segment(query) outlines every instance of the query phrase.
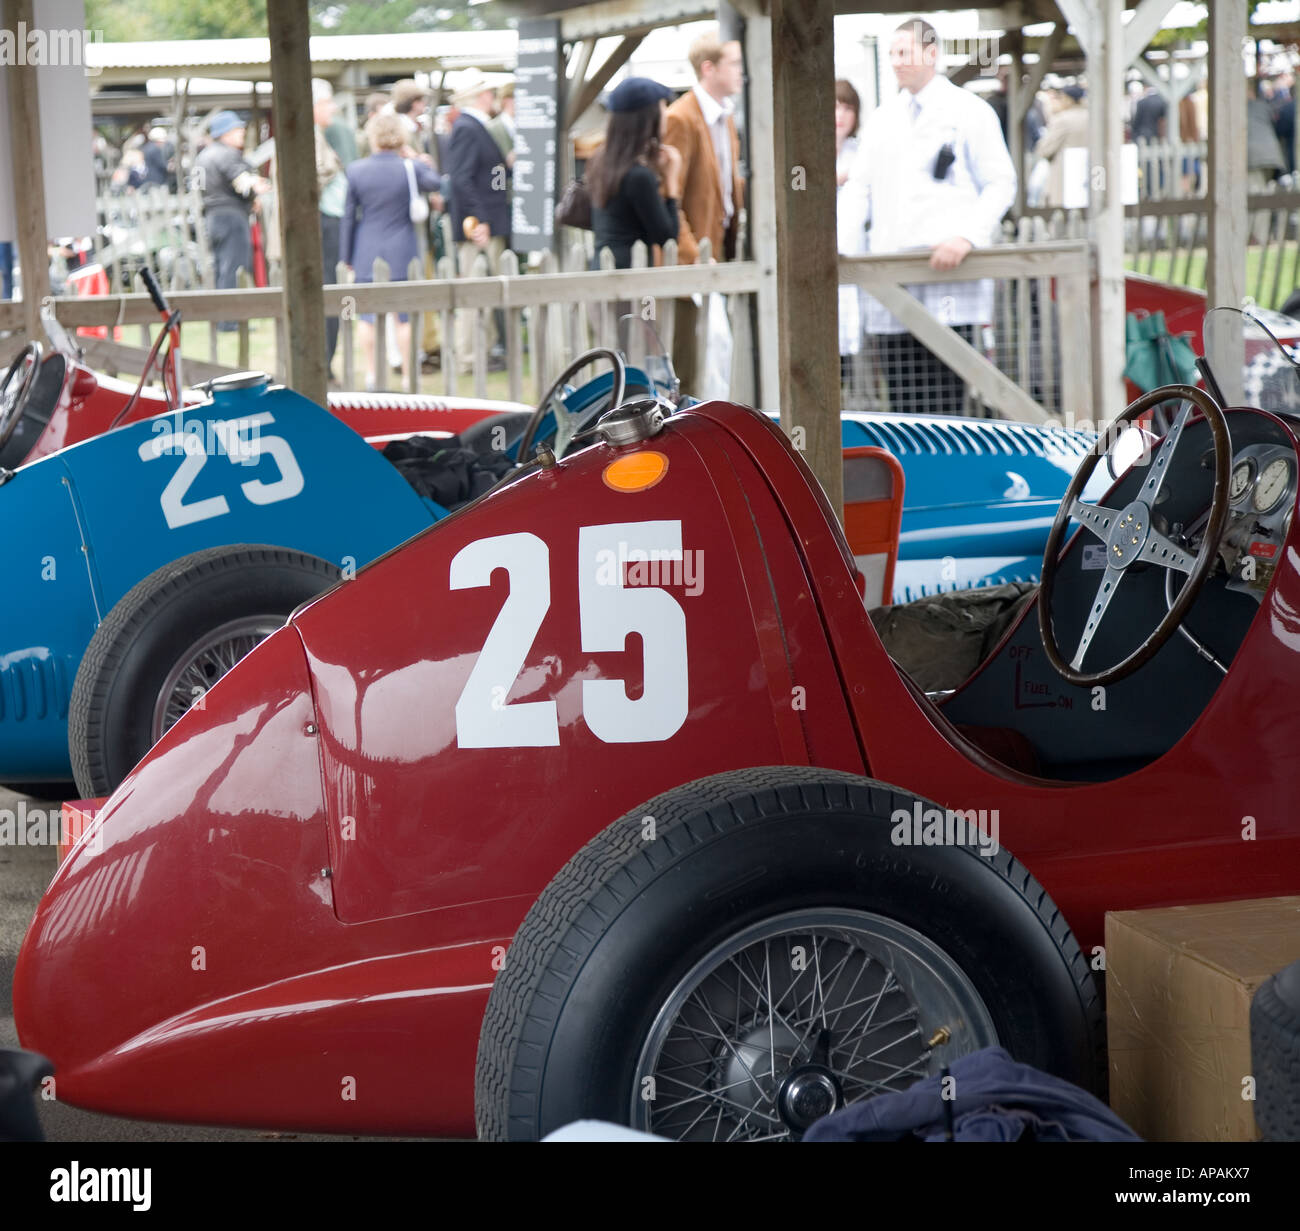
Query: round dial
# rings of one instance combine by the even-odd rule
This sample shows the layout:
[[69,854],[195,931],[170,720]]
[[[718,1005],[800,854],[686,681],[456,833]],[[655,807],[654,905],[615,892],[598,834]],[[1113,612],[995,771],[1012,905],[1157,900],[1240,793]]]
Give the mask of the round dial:
[[1253,471],[1253,465],[1248,461],[1242,461],[1232,471],[1230,482],[1230,500],[1236,502],[1245,494],[1249,486]]
[[1277,458],[1263,468],[1256,483],[1252,507],[1258,512],[1264,512],[1274,507],[1282,497],[1289,483],[1290,477],[1290,463],[1284,458]]

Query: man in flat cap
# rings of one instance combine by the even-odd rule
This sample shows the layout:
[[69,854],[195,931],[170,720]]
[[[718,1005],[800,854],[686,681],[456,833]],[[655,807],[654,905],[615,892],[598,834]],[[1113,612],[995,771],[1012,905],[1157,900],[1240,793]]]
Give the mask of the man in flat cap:
[[[245,123],[234,111],[224,110],[216,113],[208,125],[213,140],[197,155],[195,163],[210,246],[214,257],[216,289],[233,289],[236,285],[236,273],[241,268],[252,273],[252,247],[249,220],[257,195],[269,189],[269,182],[257,176],[242,155],[245,138]],[[238,327],[236,321],[219,323],[219,331],[235,331]]]

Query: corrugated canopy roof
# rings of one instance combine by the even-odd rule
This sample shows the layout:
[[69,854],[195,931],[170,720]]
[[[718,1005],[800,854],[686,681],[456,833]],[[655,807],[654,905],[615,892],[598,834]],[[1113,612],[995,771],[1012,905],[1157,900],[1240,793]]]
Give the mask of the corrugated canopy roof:
[[[317,70],[350,64],[366,64],[401,71],[408,67],[433,68],[479,67],[485,69],[514,68],[517,38],[513,30],[486,31],[440,31],[344,36],[313,36],[310,41],[311,60]],[[245,38],[112,43],[88,42],[84,59],[104,83],[164,76],[238,77],[243,80],[269,79],[269,38]]]

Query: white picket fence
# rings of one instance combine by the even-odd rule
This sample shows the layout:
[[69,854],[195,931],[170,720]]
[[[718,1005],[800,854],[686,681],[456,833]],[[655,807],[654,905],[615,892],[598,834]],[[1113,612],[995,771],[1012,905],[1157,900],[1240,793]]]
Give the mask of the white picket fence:
[[[1126,265],[1135,272],[1179,285],[1204,287],[1209,205],[1205,197],[1184,197],[1142,202],[1126,207]],[[1300,286],[1300,191],[1277,189],[1247,196],[1248,223],[1247,295],[1265,307],[1279,309]],[[1086,212],[1038,209],[1025,211],[1027,216],[1043,224],[1052,238],[1078,238],[1087,234]]]

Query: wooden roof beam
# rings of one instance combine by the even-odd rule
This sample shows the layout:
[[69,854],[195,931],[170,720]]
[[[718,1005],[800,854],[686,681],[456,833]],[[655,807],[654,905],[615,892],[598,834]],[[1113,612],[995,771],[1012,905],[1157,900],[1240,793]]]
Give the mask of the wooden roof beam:
[[288,345],[288,383],[299,393],[325,407],[327,399],[322,248],[316,164],[308,12],[305,5],[268,5],[274,119],[282,251],[283,316],[286,322]]
[[570,84],[573,94],[565,118],[565,128],[571,127],[577,120],[597,99],[612,77],[627,61],[643,40],[645,34],[632,34],[624,37],[620,43],[589,79],[579,84],[576,80]]

